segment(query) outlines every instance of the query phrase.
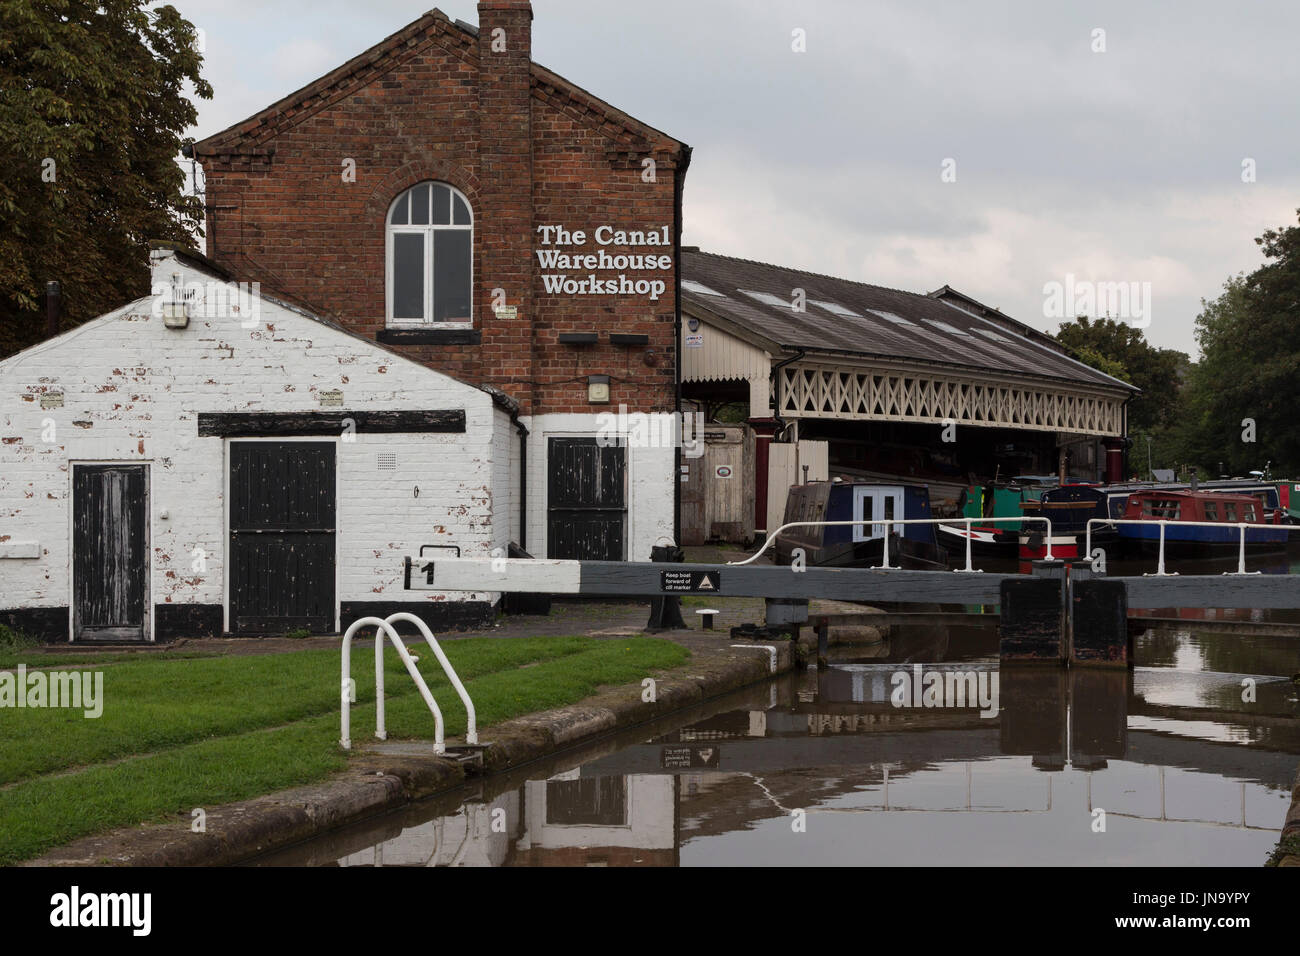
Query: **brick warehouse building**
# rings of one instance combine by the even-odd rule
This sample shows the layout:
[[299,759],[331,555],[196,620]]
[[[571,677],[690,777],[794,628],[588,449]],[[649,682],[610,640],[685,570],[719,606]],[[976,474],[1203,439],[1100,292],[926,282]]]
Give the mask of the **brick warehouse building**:
[[193,148],[206,173],[207,255],[156,247],[151,295],[0,362],[0,621],[71,640],[157,640],[185,634],[333,630],[366,613],[413,609],[436,627],[488,621],[500,593],[415,594],[402,589],[401,557],[429,544],[485,555],[516,541],[536,556],[646,559],[653,545],[675,536],[676,449],[631,441],[610,445],[604,411],[672,412],[675,408],[681,189],[690,149],[530,61],[530,4],[501,0],[480,4],[478,29],[432,11],[301,91]]
[[[218,265],[343,326],[462,381],[497,387],[519,404],[519,420],[528,431],[526,525],[514,538],[538,556],[646,559],[655,540],[673,534],[673,467],[667,456],[592,450],[597,415],[606,404],[650,413],[675,410],[677,263],[681,190],[690,148],[627,115],[530,60],[531,5],[525,0],[480,2],[478,29],[432,11],[321,79],[193,148],[206,178],[207,254]],[[545,267],[541,259],[556,254],[630,256],[629,268],[602,268],[600,258]],[[585,291],[590,278],[618,284],[614,293]],[[576,472],[595,467],[603,480],[588,483]],[[658,244],[615,243],[619,238],[661,240]],[[426,184],[432,191],[430,212],[423,211]],[[581,232],[585,242],[560,243]],[[608,495],[623,479],[626,492]]]

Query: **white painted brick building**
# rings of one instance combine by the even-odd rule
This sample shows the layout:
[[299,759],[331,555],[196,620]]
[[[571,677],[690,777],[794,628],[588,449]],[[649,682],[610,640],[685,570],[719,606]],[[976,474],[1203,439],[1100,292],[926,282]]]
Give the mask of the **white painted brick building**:
[[[0,621],[58,640],[155,640],[206,634],[338,630],[362,615],[411,609],[438,629],[488,622],[501,595],[485,580],[483,592],[444,594],[405,590],[403,558],[430,544],[452,548],[468,556],[486,556],[514,541],[541,558],[558,521],[550,497],[555,439],[592,443],[602,424],[597,414],[517,416],[515,403],[498,391],[458,381],[288,304],[229,282],[212,263],[189,251],[159,248],[152,253],[153,294],[0,362]],[[646,560],[653,545],[672,540],[673,447],[615,448],[625,483],[624,558]],[[185,311],[185,328],[170,327],[165,314]]]
[[[239,291],[187,255],[155,250],[152,265],[156,293],[0,363],[0,618],[39,632],[88,638],[105,626],[136,628],[145,641],[181,634],[272,630],[271,624],[244,628],[231,619],[231,456],[239,443],[326,444],[333,452],[336,487],[333,527],[319,537],[333,539],[332,582],[271,581],[272,588],[317,587],[333,604],[323,629],[331,630],[368,610],[411,601],[446,607],[417,609],[439,625],[482,621],[499,595],[491,591],[424,596],[403,590],[403,556],[427,544],[450,544],[479,557],[507,544],[511,534],[512,473],[517,473],[518,451],[508,409],[488,392],[447,377],[279,302],[247,296],[235,314],[218,301]],[[134,467],[146,490],[141,516],[147,552],[139,578],[145,597],[139,611],[100,621],[87,605],[79,616],[74,551],[80,543],[98,549],[92,563],[114,562],[113,541],[81,539],[74,523],[74,470],[106,464]],[[397,428],[429,411],[459,413],[464,425],[446,430],[375,431],[364,415],[383,411],[409,414]],[[239,428],[226,422],[227,435],[200,435],[200,417],[225,415],[285,413],[296,418]],[[175,288],[190,293],[188,328],[165,328],[162,307]],[[122,535],[128,512],[110,487],[94,520]],[[101,566],[95,573],[115,589],[134,579],[135,570]],[[82,600],[94,600],[94,581],[82,581]]]

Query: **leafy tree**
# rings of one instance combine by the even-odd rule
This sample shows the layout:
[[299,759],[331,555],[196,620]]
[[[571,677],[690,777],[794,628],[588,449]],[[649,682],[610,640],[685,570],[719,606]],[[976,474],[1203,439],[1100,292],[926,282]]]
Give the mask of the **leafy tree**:
[[[1195,386],[1203,443],[1200,450],[1207,462],[1222,460],[1237,474],[1272,463],[1273,474],[1300,474],[1300,428],[1295,427],[1300,405],[1300,227],[1292,226],[1266,232],[1256,240],[1267,262],[1248,275],[1229,280],[1221,297],[1207,304],[1197,320],[1197,336],[1203,355]],[[1253,427],[1255,442],[1246,441]]]
[[1240,418],[1236,429],[1228,429],[1224,409],[1214,407],[1221,383],[1238,379],[1243,374],[1237,359],[1225,346],[1231,344],[1247,326],[1246,309],[1246,276],[1240,275],[1228,279],[1220,296],[1213,300],[1202,300],[1202,310],[1196,320],[1196,337],[1203,357],[1190,367],[1181,396],[1180,407],[1169,436],[1169,451],[1177,461],[1195,466],[1204,474],[1217,477],[1221,470],[1231,474],[1242,474],[1264,464],[1255,460],[1255,446],[1240,446]]
[[1077,345],[1072,350],[1077,358],[1096,369],[1106,374],[1124,381],[1129,381],[1129,372],[1122,362],[1111,358],[1091,346],[1083,345]]
[[1167,427],[1174,419],[1183,370],[1189,361],[1187,354],[1175,350],[1155,348],[1147,342],[1141,330],[1125,323],[1108,318],[1094,319],[1079,315],[1072,323],[1062,324],[1055,337],[1087,364],[1140,388],[1142,392],[1128,406],[1129,431],[1147,433]]
[[65,328],[108,311],[148,292],[147,247],[151,238],[193,242],[202,216],[201,200],[182,194],[185,174],[175,160],[198,113],[184,92],[187,81],[199,97],[211,98],[211,87],[201,76],[195,29],[171,5],[146,10],[147,0],[0,0],[0,217],[0,357],[34,344],[45,335],[42,293],[48,279],[63,283]]

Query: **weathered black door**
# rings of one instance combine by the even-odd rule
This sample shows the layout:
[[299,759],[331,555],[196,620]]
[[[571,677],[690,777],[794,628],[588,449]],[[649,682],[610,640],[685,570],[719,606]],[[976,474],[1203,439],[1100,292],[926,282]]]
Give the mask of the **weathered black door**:
[[230,569],[229,588],[231,632],[242,633],[280,633],[302,627],[315,632],[335,630],[335,448],[332,442],[232,442],[230,446]]
[[74,637],[79,640],[147,640],[149,636],[148,580],[150,565],[148,526],[148,470],[146,465],[73,465],[73,525]]
[[598,445],[595,438],[550,438],[548,445],[548,558],[625,561],[626,489],[626,459],[624,447]]

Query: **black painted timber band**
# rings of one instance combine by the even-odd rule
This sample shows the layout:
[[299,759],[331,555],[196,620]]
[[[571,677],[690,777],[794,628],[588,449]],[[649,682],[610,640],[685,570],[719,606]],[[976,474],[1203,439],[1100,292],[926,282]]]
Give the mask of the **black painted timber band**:
[[476,329],[386,329],[376,333],[376,340],[382,344],[399,345],[431,344],[440,345],[481,345],[481,331]]
[[270,436],[314,436],[337,435],[349,429],[359,433],[465,433],[466,418],[464,409],[443,410],[343,411],[286,413],[276,412],[227,413],[198,413],[198,436],[203,437]]

